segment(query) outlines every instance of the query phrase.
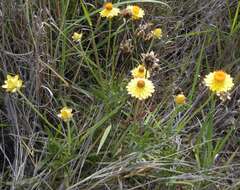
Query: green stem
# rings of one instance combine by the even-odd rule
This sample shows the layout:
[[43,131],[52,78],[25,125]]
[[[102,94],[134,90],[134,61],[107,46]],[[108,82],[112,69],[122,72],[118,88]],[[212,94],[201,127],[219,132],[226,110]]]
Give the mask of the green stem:
[[80,52],[78,48],[77,49],[77,50],[83,58],[88,67],[88,68],[91,72],[96,80],[100,86],[102,86],[102,82],[100,81],[103,81],[102,73],[100,72],[102,72],[101,69],[100,64],[97,63],[96,67],[97,67],[99,71],[97,75],[94,70],[90,64],[93,64],[91,60],[90,62],[90,59],[88,59],[87,55],[82,46],[82,43],[79,44],[80,50]]
[[107,59],[109,59],[108,56],[109,58],[110,48],[111,37],[112,29],[112,22],[113,21],[109,20],[109,32],[108,39],[107,48],[106,61],[107,61],[106,66],[109,65],[107,63],[111,61]]
[[139,119],[139,115],[141,116],[142,111],[143,103],[141,100],[137,100],[137,101],[134,112],[134,124],[137,128],[139,132],[140,135],[143,135],[144,133],[144,125],[142,124],[142,120],[143,121],[141,117]]
[[35,107],[28,99],[19,89],[18,92],[20,95],[26,102],[30,107],[40,118],[44,120],[44,121],[47,125],[55,130],[59,133],[64,136],[64,134],[56,128],[50,123],[49,122]]
[[[119,46],[118,48],[113,48],[112,57],[112,70],[111,81],[115,80],[114,79],[115,71],[119,56],[119,52],[118,50]],[[117,32],[116,30],[116,35],[114,36],[113,43],[112,47],[116,47],[116,43],[118,35],[117,34],[121,32],[120,31],[126,24],[124,23],[118,27]],[[117,53],[117,57],[116,55]]]
[[70,123],[68,120],[67,125],[67,131],[68,129],[67,133],[67,137],[68,147],[68,152],[70,156],[71,153],[71,146],[72,142],[71,133]]
[[137,121],[137,117],[139,113],[140,104],[140,100],[137,100],[137,101],[134,112],[134,120],[135,124]]
[[213,163],[214,158],[213,157],[213,141],[212,143],[213,135],[213,130],[214,132],[213,128],[214,120],[215,106],[216,102],[215,101],[215,96],[213,95],[216,95],[212,93],[211,96],[211,111],[209,124],[207,126],[207,130],[206,135],[207,133],[207,139],[209,142],[207,143],[208,149],[210,153],[208,160],[209,160],[208,166],[211,166]]
[[184,114],[183,118],[182,116],[183,120],[182,118],[180,122],[179,120],[178,126],[176,128],[176,133],[179,133],[190,120],[199,112],[210,102],[211,98],[211,95],[203,104],[196,109],[193,113],[189,115],[188,113],[188,115]]
[[154,39],[153,37],[152,39],[148,49],[147,53],[149,53],[153,45]]
[[101,80],[103,80],[101,68],[99,58],[97,46],[96,44],[94,32],[92,27],[91,25],[91,30],[92,44],[94,52],[96,62],[99,69],[99,76]]

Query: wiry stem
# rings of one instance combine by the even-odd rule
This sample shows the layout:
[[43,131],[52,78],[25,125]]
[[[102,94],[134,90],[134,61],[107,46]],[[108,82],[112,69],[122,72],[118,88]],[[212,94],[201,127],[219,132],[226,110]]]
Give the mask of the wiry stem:
[[64,135],[63,133],[56,128],[42,115],[35,107],[28,99],[19,89],[18,91],[17,91],[20,95],[27,103],[30,107],[40,118],[44,120],[44,121],[47,125],[55,130],[59,133],[63,135]]

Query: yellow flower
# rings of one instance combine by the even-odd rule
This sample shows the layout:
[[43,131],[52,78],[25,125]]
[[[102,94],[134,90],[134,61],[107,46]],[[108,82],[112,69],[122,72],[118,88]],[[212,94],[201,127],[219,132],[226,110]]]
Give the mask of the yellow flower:
[[114,5],[110,2],[108,2],[104,4],[104,8],[100,13],[101,17],[105,17],[110,19],[114,17],[114,16],[118,16],[119,12],[120,14],[120,9],[112,6]]
[[154,91],[154,87],[153,82],[147,79],[141,78],[133,78],[128,84],[126,88],[127,88],[128,94],[129,94],[133,97],[140,99],[138,100],[143,100],[149,98],[147,97],[151,97],[155,90]]
[[175,96],[175,103],[179,105],[185,104],[186,102],[186,98],[184,94],[182,93]]
[[72,118],[73,114],[72,113],[72,109],[67,107],[63,107],[60,111],[60,114],[59,112],[58,117],[65,121],[66,122]]
[[11,76],[12,75],[7,75],[7,80],[4,81],[5,84],[1,86],[3,87],[1,88],[5,88],[7,92],[9,92],[13,93],[20,89],[22,87],[23,83],[23,82],[20,78],[19,80],[19,75]]
[[143,9],[136,5],[129,5],[128,7],[127,5],[127,10],[131,13],[132,17],[133,20],[137,20],[143,18],[143,17],[145,14]]
[[161,39],[162,37],[162,32],[161,28],[157,28],[152,31],[152,35],[156,38]]
[[145,67],[143,66],[145,65],[139,65],[138,67],[134,68],[131,72],[133,77],[136,78],[149,78],[150,76],[149,71],[147,71]]
[[205,75],[204,81],[205,85],[212,91],[218,93],[222,92],[226,92],[230,90],[231,90],[234,85],[233,80],[231,76],[225,72],[221,70],[220,70],[209,73],[206,77]]
[[72,36],[73,41],[75,42],[79,42],[81,39],[83,34],[81,33],[74,32],[74,34]]

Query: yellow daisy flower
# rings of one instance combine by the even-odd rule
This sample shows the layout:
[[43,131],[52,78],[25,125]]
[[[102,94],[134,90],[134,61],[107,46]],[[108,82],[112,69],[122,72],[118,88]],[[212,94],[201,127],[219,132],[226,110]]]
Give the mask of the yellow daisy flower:
[[136,78],[149,78],[150,76],[149,70],[148,72],[145,67],[143,66],[145,65],[139,65],[138,67],[134,68],[131,72],[133,77]]
[[62,119],[62,120],[66,122],[70,120],[72,118],[73,114],[72,113],[72,109],[65,106],[66,107],[63,107],[60,111],[60,112],[57,116]]
[[83,35],[84,34],[80,33],[74,32],[74,34],[72,36],[73,41],[75,42],[79,42],[81,39]]
[[151,97],[155,90],[152,81],[149,80],[144,78],[133,78],[128,84],[126,88],[127,88],[128,94],[129,94],[133,97],[140,99],[138,100],[143,100],[149,98],[147,97]]
[[6,89],[7,92],[9,92],[13,93],[20,89],[22,87],[23,83],[23,82],[19,77],[19,75],[11,76],[12,75],[7,75],[7,80],[4,81],[4,83],[6,84],[2,85],[2,88]]
[[134,20],[138,20],[142,18],[143,18],[143,17],[145,14],[143,9],[136,5],[129,5],[128,7],[127,5],[127,10],[131,13],[133,21]]
[[186,102],[186,98],[184,94],[182,93],[175,96],[175,103],[179,105],[185,104]]
[[218,70],[210,73],[206,76],[205,75],[204,81],[205,85],[212,91],[218,93],[222,92],[226,92],[230,90],[231,90],[234,85],[232,77],[228,74],[222,70]]
[[104,8],[100,13],[101,17],[105,17],[110,19],[114,17],[114,16],[118,16],[119,12],[120,14],[120,9],[112,6],[114,5],[110,2],[108,2],[104,4]]
[[153,30],[152,33],[153,37],[158,38],[156,39],[161,39],[162,37],[162,32],[161,28],[157,28]]

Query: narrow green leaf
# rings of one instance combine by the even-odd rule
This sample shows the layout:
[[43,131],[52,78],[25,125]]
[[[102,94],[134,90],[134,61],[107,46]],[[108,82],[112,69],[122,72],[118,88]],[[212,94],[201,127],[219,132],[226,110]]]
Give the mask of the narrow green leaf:
[[156,0],[130,0],[132,1],[127,1],[116,3],[118,5],[122,5],[132,3],[130,4],[137,3],[149,3],[160,4],[164,6],[165,6],[172,11],[171,7],[166,3],[162,1]]
[[224,147],[224,145],[225,145],[232,134],[232,133],[234,130],[234,128],[231,128],[223,139],[221,139],[218,141],[216,146],[213,152],[213,156],[215,157]]
[[236,25],[237,25],[238,21],[237,22],[239,15],[239,13],[240,9],[239,11],[240,7],[240,2],[239,0],[238,4],[235,14],[231,28],[231,34],[234,34],[232,33],[236,30],[234,30]]
[[111,130],[112,125],[109,125],[105,130],[103,135],[100,141],[99,148],[98,146],[97,154],[98,154],[106,140]]
[[193,101],[192,100],[194,99],[196,91],[196,89],[198,82],[199,75],[201,67],[202,59],[205,48],[206,36],[205,36],[201,49],[199,56],[196,62],[195,69],[195,73],[194,75],[192,88],[189,96],[189,100]]
[[86,134],[81,138],[80,142],[86,139],[89,135],[93,135],[96,130],[97,129],[102,126],[105,122],[117,113],[118,113],[119,109],[123,106],[123,104],[117,107],[112,111],[108,114],[106,115],[99,121],[93,126],[87,130]]
[[90,15],[87,9],[82,0],[80,0],[81,5],[84,12],[84,16],[85,16],[90,27],[91,25],[92,27],[92,21],[91,23]]

